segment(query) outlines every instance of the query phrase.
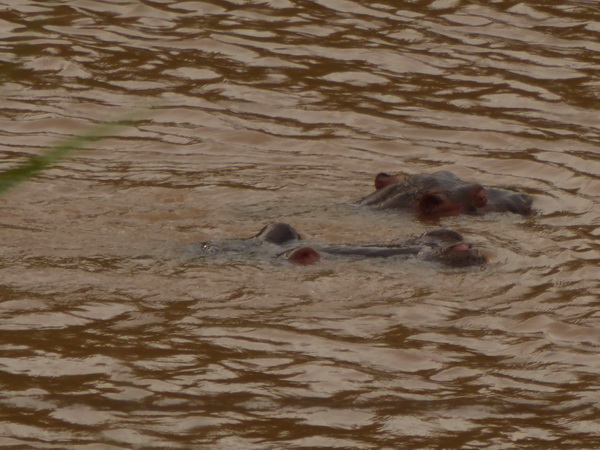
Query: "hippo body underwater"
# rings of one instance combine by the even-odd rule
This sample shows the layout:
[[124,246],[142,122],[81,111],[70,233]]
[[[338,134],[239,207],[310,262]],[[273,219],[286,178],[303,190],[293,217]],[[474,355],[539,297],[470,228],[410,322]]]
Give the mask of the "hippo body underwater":
[[278,222],[265,226],[256,236],[243,239],[232,239],[220,243],[204,242],[192,244],[191,250],[194,257],[217,255],[234,255],[248,258],[269,256],[282,258],[294,264],[309,265],[318,263],[323,255],[336,257],[375,258],[401,257],[405,259],[416,259],[435,262],[452,267],[465,267],[485,264],[485,259],[473,245],[464,241],[463,237],[455,231],[446,229],[433,230],[413,239],[386,244],[366,245],[346,245],[324,246],[305,245],[299,233],[289,224]]
[[491,212],[510,212],[523,215],[529,214],[531,210],[532,199],[529,195],[519,192],[486,187],[476,183],[471,183],[461,179],[451,172],[441,171],[430,174],[418,174],[398,177],[383,173],[378,174],[375,179],[375,185],[376,191],[360,200],[359,205],[366,205],[378,210],[391,209],[402,209],[413,210],[424,216],[433,217],[439,217],[463,214],[479,215]]

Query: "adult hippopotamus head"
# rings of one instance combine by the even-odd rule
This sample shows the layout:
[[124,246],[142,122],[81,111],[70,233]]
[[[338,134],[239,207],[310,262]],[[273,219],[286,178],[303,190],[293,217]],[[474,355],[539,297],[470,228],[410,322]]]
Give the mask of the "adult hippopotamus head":
[[531,197],[523,193],[493,188],[485,187],[479,184],[465,181],[448,171],[442,171],[431,174],[409,175],[403,178],[383,173],[378,174],[375,178],[375,192],[362,199],[359,204],[371,206],[376,209],[405,209],[415,211],[419,214],[428,217],[439,217],[463,214],[484,214],[490,212],[510,212],[525,215],[530,213],[532,201]]

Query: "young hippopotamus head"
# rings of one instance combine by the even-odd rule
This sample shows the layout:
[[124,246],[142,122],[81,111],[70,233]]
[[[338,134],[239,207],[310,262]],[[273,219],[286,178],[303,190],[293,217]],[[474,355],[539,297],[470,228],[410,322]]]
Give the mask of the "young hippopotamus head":
[[237,238],[214,242],[202,242],[188,245],[188,252],[192,258],[218,257],[230,260],[277,259],[281,257],[291,263],[301,265],[310,265],[318,263],[324,255],[340,257],[371,258],[384,258],[396,256],[406,259],[412,258],[436,262],[453,267],[464,267],[484,264],[485,260],[481,254],[456,231],[445,229],[431,231],[417,238],[387,244],[367,245],[340,245],[336,246],[318,245],[304,245],[300,234],[289,224],[278,222],[265,226],[258,234],[249,238]]
[[466,182],[450,172],[442,171],[431,174],[423,174],[411,175],[401,178],[384,173],[378,174],[375,179],[375,192],[360,200],[359,204],[371,206],[376,209],[411,209],[426,217],[439,217],[463,214],[484,214],[488,212],[510,212],[525,215],[530,213],[532,201],[531,197],[523,193],[485,187],[479,184]]
[[341,246],[326,246],[315,248],[303,246],[284,253],[289,262],[302,265],[311,265],[320,261],[320,254],[365,258],[378,258],[401,257],[405,259],[412,258],[436,262],[451,267],[459,267],[478,266],[486,263],[485,259],[477,249],[470,243],[465,242],[463,236],[455,231],[447,229],[439,229],[430,231],[415,239],[389,244],[355,246],[351,245]]

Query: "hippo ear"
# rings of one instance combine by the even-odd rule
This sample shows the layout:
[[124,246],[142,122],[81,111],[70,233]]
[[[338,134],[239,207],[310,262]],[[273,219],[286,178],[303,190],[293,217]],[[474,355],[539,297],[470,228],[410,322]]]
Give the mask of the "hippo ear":
[[288,261],[294,264],[305,265],[311,265],[316,263],[320,261],[320,255],[317,251],[310,247],[302,247],[292,250],[285,255]]
[[447,194],[437,191],[428,191],[421,196],[418,203],[418,209],[420,213],[426,216],[444,216],[457,214],[456,207],[450,200]]
[[375,189],[378,190],[398,182],[398,178],[395,176],[390,175],[386,173],[380,173],[375,177],[374,186],[375,184]]

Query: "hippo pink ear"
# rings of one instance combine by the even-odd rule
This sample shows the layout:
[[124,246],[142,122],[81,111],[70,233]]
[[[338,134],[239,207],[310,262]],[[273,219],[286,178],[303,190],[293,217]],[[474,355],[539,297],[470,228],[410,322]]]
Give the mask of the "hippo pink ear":
[[386,173],[380,173],[376,175],[374,185],[375,185],[375,189],[378,190],[398,182],[398,178],[395,176],[390,175]]
[[310,247],[300,247],[289,252],[286,256],[288,261],[294,264],[305,265],[310,265],[318,263],[320,260],[320,255],[317,251]]
[[418,209],[420,213],[426,216],[434,216],[438,217],[442,216],[455,215],[459,213],[455,204],[453,204],[445,193],[438,191],[428,191],[421,196],[418,203]]

